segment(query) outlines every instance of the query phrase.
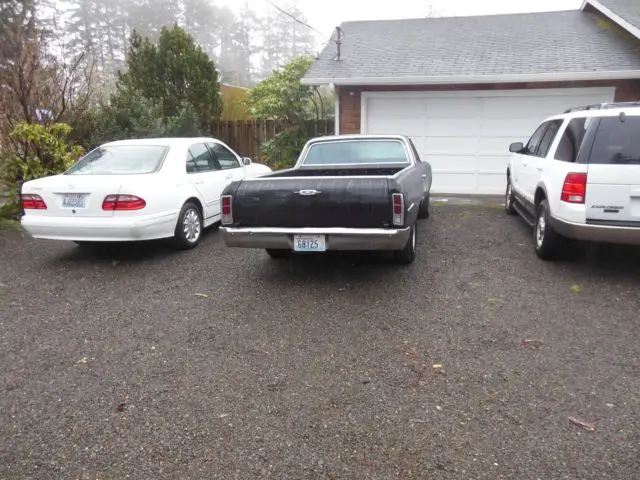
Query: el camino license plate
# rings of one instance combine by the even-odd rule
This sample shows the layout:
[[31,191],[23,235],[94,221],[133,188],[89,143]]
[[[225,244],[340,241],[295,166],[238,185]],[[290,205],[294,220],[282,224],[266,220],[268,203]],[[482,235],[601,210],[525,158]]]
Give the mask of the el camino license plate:
[[86,199],[84,194],[65,194],[63,198],[63,208],[85,208],[85,201]]
[[323,252],[326,250],[325,235],[294,235],[294,251],[301,252]]

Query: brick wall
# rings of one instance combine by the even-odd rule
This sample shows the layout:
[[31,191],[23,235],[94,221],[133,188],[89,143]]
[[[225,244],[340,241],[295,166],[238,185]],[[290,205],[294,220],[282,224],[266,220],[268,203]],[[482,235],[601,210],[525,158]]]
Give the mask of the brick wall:
[[640,78],[639,80],[617,81],[552,82],[529,83],[477,84],[433,85],[377,86],[356,86],[352,87],[342,86],[336,87],[339,100],[340,134],[360,133],[361,121],[361,92],[388,91],[449,91],[530,89],[555,88],[578,88],[593,87],[616,86],[615,101],[631,101],[640,100]]

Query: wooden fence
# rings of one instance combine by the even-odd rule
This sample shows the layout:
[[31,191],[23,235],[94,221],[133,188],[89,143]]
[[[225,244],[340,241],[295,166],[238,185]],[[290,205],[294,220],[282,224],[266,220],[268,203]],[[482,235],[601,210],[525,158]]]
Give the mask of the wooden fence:
[[[263,143],[273,138],[277,134],[285,130],[290,126],[287,123],[270,120],[264,121],[223,121],[214,123],[211,128],[211,136],[224,142],[239,154],[239,155],[249,157],[257,161],[261,160],[260,148]],[[313,137],[331,135],[334,133],[334,119],[329,120],[307,121],[305,125],[309,138]]]

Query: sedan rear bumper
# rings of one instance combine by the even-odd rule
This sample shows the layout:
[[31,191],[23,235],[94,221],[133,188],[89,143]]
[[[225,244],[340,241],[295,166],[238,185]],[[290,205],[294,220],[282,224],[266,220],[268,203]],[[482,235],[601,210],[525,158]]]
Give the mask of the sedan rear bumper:
[[565,237],[577,240],[607,243],[618,244],[640,245],[640,228],[636,227],[630,227],[586,224],[570,222],[551,217],[551,224],[556,232]]
[[294,249],[294,235],[325,235],[326,250],[364,251],[399,250],[404,248],[410,237],[411,227],[400,229],[336,228],[282,228],[254,227],[244,228],[222,227],[221,231],[226,245],[230,247],[270,249]]
[[57,240],[66,240],[96,242],[104,242],[137,241],[163,238],[172,236],[177,222],[178,212],[172,212],[163,214],[133,217],[53,217],[27,214],[22,217],[21,222],[22,227],[34,238]]

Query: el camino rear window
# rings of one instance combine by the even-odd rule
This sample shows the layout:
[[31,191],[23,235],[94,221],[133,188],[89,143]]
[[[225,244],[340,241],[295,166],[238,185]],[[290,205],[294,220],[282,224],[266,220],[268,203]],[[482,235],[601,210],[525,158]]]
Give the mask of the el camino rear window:
[[160,145],[115,145],[99,147],[90,152],[71,167],[65,174],[69,175],[129,175],[153,173],[159,169],[169,147]]
[[343,140],[332,142],[321,142],[311,145],[302,163],[305,165],[338,165],[361,164],[368,164],[409,163],[403,143],[397,140],[372,140]]

